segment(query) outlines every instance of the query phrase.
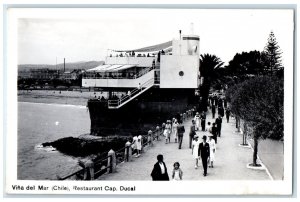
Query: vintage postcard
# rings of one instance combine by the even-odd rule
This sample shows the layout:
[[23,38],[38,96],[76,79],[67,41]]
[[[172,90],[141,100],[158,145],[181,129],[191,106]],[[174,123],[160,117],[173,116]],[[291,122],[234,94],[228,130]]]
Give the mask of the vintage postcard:
[[163,8],[155,6],[140,8],[100,8],[18,8],[8,7],[6,13],[6,46],[7,54],[5,88],[5,165],[5,194],[48,194],[129,195],[291,195],[293,174],[293,110],[294,18],[295,12],[293,8],[228,8],[176,7]]

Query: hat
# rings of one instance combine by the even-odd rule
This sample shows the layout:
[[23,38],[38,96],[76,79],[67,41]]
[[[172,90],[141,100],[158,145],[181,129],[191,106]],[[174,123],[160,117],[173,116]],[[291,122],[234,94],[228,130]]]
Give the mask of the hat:
[[210,137],[213,137],[213,134],[210,133],[206,136]]
[[194,138],[199,138],[199,135],[194,135]]
[[207,136],[205,135],[203,135],[202,139],[206,140],[207,138]]

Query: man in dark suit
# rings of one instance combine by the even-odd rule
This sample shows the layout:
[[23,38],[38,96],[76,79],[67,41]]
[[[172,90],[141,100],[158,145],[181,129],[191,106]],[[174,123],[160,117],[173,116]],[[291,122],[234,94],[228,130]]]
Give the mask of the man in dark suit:
[[220,114],[217,119],[216,118],[215,122],[217,126],[217,134],[219,138],[221,135],[221,130],[222,122],[222,118]]
[[210,155],[210,150],[209,145],[206,141],[207,139],[208,138],[204,135],[202,139],[204,140],[202,141],[204,142],[200,143],[198,152],[198,156],[201,156],[203,168],[204,170],[203,176],[206,176],[207,174],[207,167],[208,159]]
[[157,157],[157,161],[158,160],[156,164],[155,164],[151,173],[152,179],[154,181],[169,181],[169,177],[167,172],[167,168],[164,162],[163,161],[163,155],[159,154]]
[[181,121],[178,121],[178,127],[177,125],[178,135],[178,141],[179,147],[177,148],[181,149],[183,137],[185,130],[184,126],[183,126]]

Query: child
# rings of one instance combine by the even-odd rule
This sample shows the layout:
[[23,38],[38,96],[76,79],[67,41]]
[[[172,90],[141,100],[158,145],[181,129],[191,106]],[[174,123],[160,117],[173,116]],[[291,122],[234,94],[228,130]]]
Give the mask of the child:
[[173,166],[174,166],[174,168],[172,174],[172,180],[182,180],[182,177],[183,173],[181,169],[180,170],[180,166],[179,162],[175,162]]

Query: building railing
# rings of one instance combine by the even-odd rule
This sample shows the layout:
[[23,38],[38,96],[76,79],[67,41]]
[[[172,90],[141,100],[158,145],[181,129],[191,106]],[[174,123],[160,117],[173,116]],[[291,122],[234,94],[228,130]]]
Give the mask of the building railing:
[[[104,152],[103,151],[103,155],[108,155],[105,157],[101,158],[101,159],[94,162],[94,177],[97,178],[106,173],[113,173],[116,166],[117,165],[124,162],[130,162],[130,161],[132,154],[132,147],[131,147],[133,143],[132,143],[128,142],[126,142],[125,146],[119,149],[115,152],[112,150]],[[144,149],[147,145],[151,147],[155,141],[160,141],[160,137],[163,136],[164,129],[161,127],[157,128],[153,128],[152,133],[147,132],[149,133],[146,135],[142,135],[142,152],[146,152],[145,151]],[[83,168],[71,174],[61,178],[58,178],[58,180],[64,180],[69,179],[72,177],[76,177],[77,180],[83,180],[84,172],[88,172],[86,171],[90,168]],[[192,118],[194,115],[191,110],[187,110],[184,114],[187,116],[183,116],[183,121],[185,121],[189,118]]]
[[144,92],[154,85],[154,78],[152,78],[150,79],[137,88],[133,89],[130,93],[124,96],[117,100],[108,100],[108,107],[110,108],[114,108],[119,107],[124,104],[126,104],[124,103],[133,99],[139,95],[140,94]]
[[152,67],[147,67],[149,68],[144,68],[144,69],[136,73],[137,72],[105,72],[101,73],[94,72],[88,73],[85,75],[83,75],[83,79],[136,79],[144,75],[149,72],[154,68]]

